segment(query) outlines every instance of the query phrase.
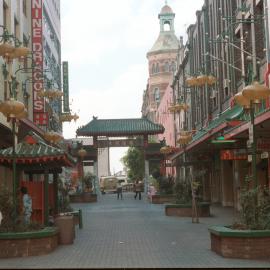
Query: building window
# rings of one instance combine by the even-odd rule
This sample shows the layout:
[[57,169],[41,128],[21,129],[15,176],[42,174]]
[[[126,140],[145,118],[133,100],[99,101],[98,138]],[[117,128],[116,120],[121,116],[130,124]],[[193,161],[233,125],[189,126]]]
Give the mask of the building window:
[[227,87],[224,88],[224,93],[225,97],[228,97],[229,93],[229,88]]
[[[24,47],[28,47],[28,40],[26,36],[24,34],[23,37],[23,45]],[[27,57],[25,57],[23,63],[25,69],[29,68],[28,67],[28,61]]]
[[19,23],[17,19],[15,17],[14,20],[14,30],[15,36],[19,41]]
[[174,73],[176,70],[176,66],[175,62],[172,62],[170,66],[170,71]]
[[164,31],[171,31],[171,26],[170,21],[165,21],[164,24]]
[[8,28],[7,22],[8,14],[8,7],[4,2],[3,7],[3,26],[6,28]]
[[157,62],[156,67],[156,73],[159,73],[159,64]]
[[169,63],[167,62],[165,62],[164,68],[164,72],[169,72]]
[[7,100],[8,98],[8,84],[7,80],[4,80],[4,100]]
[[153,64],[152,67],[152,74],[156,73],[155,72],[155,64]]
[[155,88],[154,91],[154,98],[155,102],[159,102],[160,100],[160,93],[159,88]]
[[27,0],[23,0],[23,13],[26,17],[27,15]]

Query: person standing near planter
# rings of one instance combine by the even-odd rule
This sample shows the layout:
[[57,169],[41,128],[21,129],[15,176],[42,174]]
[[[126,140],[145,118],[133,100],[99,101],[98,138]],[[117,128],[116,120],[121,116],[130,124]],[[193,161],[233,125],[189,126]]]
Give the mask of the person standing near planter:
[[23,193],[23,199],[22,197],[23,203],[23,210],[24,220],[24,224],[30,224],[30,222],[32,211],[32,198],[29,196],[28,191],[26,187],[22,187],[21,190],[22,195]]
[[122,201],[123,198],[122,191],[122,185],[120,179],[117,183],[116,187],[117,189],[117,198],[118,200],[120,196]]

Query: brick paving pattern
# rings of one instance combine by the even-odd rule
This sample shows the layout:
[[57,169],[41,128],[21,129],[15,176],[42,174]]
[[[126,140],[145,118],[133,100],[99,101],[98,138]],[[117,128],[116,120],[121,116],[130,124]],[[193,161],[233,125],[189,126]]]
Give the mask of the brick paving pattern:
[[231,268],[270,267],[270,260],[266,261],[231,259],[226,259],[217,255],[210,250],[210,239],[207,227],[213,224],[229,224],[234,220],[232,208],[211,207],[213,217],[207,218],[200,218],[200,224],[192,224],[191,218],[165,217],[164,205],[153,205],[144,200],[134,200],[132,193],[123,193],[124,200],[117,200],[115,193],[98,196],[98,203],[86,204],[74,204],[73,208],[82,208],[84,226],[82,230],[76,228],[76,238],[73,245],[61,245],[52,253],[44,256],[8,259],[0,259],[0,268],[119,268],[205,268],[209,267]]

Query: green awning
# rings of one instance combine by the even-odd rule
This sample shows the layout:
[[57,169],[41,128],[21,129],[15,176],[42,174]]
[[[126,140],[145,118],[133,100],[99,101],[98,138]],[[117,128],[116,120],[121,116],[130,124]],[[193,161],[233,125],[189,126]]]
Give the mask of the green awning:
[[244,111],[242,107],[237,105],[236,104],[233,108],[224,112],[210,122],[208,126],[202,130],[198,131],[193,137],[193,139],[191,142],[191,143],[199,139],[209,132],[211,130],[228,121],[236,120],[237,118],[241,117],[244,113]]

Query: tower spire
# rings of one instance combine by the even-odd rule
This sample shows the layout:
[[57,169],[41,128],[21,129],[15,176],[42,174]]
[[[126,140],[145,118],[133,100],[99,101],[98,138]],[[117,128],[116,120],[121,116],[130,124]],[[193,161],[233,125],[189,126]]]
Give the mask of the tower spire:
[[168,1],[166,0],[165,1],[165,5],[168,5]]

